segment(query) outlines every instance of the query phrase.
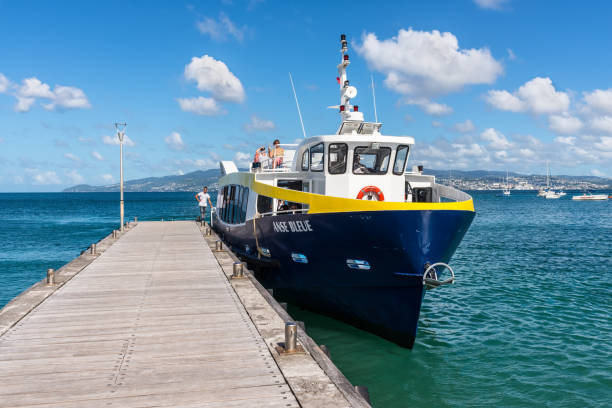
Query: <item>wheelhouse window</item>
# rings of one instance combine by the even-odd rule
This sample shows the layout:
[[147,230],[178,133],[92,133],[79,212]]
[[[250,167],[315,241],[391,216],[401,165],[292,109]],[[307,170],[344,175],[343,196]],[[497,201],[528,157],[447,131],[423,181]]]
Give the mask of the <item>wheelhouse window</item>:
[[353,161],[353,174],[386,174],[388,169],[391,151],[391,148],[387,147],[356,147],[354,152]]
[[309,150],[305,150],[302,156],[302,160],[301,169],[304,171],[308,171],[309,165]]
[[323,171],[324,161],[324,143],[320,143],[315,145],[310,148],[310,170],[315,172],[319,172]]
[[393,170],[393,174],[400,175],[404,173],[404,171],[409,150],[409,146],[405,145],[401,145],[397,147],[394,165]]
[[328,149],[328,169],[330,174],[342,174],[346,172],[346,168],[348,148],[347,144],[341,143],[330,143]]

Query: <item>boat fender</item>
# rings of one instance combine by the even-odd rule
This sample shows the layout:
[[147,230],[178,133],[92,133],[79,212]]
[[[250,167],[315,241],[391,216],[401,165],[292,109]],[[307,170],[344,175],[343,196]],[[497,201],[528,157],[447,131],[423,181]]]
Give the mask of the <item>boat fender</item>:
[[357,196],[357,199],[364,199],[370,200],[374,199],[378,201],[384,201],[384,195],[383,193],[378,187],[374,186],[366,186],[360,190]]

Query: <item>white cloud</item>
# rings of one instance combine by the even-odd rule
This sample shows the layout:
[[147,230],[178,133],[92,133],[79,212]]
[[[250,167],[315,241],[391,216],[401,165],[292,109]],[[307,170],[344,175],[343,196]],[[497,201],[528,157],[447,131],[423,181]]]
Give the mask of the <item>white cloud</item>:
[[477,157],[481,157],[487,155],[486,149],[480,145],[476,143],[460,144],[462,143],[456,143],[451,145],[452,147],[456,149],[456,154],[460,156]]
[[536,114],[549,114],[562,113],[568,110],[570,103],[569,95],[565,92],[557,91],[554,87],[550,78],[537,77],[523,84],[517,91],[511,93],[504,90],[492,90],[487,93],[486,100],[489,104],[497,109],[516,112],[526,111]]
[[52,99],[54,95],[50,88],[48,84],[41,82],[37,77],[31,77],[23,80],[23,84],[19,87],[17,92],[19,96],[23,97],[36,98],[43,98]]
[[502,65],[492,57],[488,48],[470,49],[460,49],[457,38],[450,32],[442,33],[436,30],[429,32],[410,29],[400,29],[397,36],[380,41],[374,33],[363,34],[362,44],[356,46],[356,50],[363,55],[372,68],[387,75],[385,85],[399,93],[426,96],[438,95],[459,90],[466,85],[492,83],[503,71]]
[[201,97],[194,98],[178,98],[177,100],[182,111],[191,112],[199,115],[210,116],[214,116],[226,113],[217,102],[215,99],[211,98]]
[[91,154],[92,157],[99,161],[104,161],[104,157],[99,153],[96,151],[92,151]]
[[514,146],[501,132],[493,128],[488,128],[481,133],[481,139],[488,142],[489,147],[494,150],[503,150],[511,148]]
[[78,137],[78,139],[77,139],[80,143],[87,144],[95,144],[95,141],[90,137],[84,138],[86,137]]
[[422,147],[424,148],[419,149],[419,153],[420,153],[426,157],[430,157],[434,158],[438,160],[442,160],[447,158],[447,155],[443,150],[432,145],[426,145]]
[[103,181],[107,183],[111,183],[115,180],[114,179],[113,175],[109,174],[103,174],[100,176]]
[[509,92],[504,90],[491,90],[487,93],[486,100],[487,102],[494,107],[501,110],[516,112],[524,111],[524,106],[522,101],[517,97]]
[[57,175],[55,171],[45,171],[41,172],[35,169],[27,169],[26,171],[31,175],[33,184],[44,185],[61,184],[61,180]]
[[479,7],[484,9],[501,10],[506,3],[510,0],[474,0],[474,3]]
[[4,93],[7,92],[12,85],[12,84],[6,76],[1,73],[0,74],[0,93]]
[[456,123],[453,127],[454,130],[461,133],[467,133],[471,132],[475,130],[475,127],[471,120],[468,119],[464,122]]
[[184,75],[187,80],[192,80],[197,82],[197,88],[201,91],[210,92],[213,98],[220,101],[243,102],[245,98],[244,90],[241,82],[228,68],[226,64],[207,55],[200,57],[193,57],[190,63],[185,68]]
[[184,149],[185,145],[180,134],[177,132],[173,132],[164,139],[166,144],[168,148],[175,151],[179,151]]
[[594,176],[599,177],[607,178],[607,175],[601,171],[597,169],[591,169],[590,173]]
[[74,168],[73,170],[66,172],[66,176],[70,179],[73,184],[78,184],[82,183],[84,179],[82,175],[80,175]]
[[593,118],[590,122],[590,127],[595,131],[608,134],[612,134],[612,116],[604,116],[600,117]]
[[520,150],[519,148],[519,153],[522,157],[527,158],[535,158],[536,156],[536,154],[532,149],[528,148],[521,148]]
[[542,174],[545,160],[550,160],[553,167],[557,169],[575,167],[598,168],[604,171],[610,171],[610,164],[612,160],[612,136],[603,136],[583,135],[567,137],[559,136],[553,141],[540,141],[529,135],[517,135],[511,138],[505,136],[496,129],[484,133],[481,139],[486,143],[479,143],[471,136],[465,135],[451,142],[442,137],[430,142],[424,141],[414,148],[418,164],[423,164],[428,168],[445,169],[449,168],[462,169],[491,169],[506,170],[511,163],[513,170],[527,173],[536,172]]
[[538,139],[531,135],[518,135],[514,137],[519,142],[523,144],[532,148],[539,148],[543,146],[542,142]]
[[418,106],[426,113],[430,115],[437,116],[441,116],[451,114],[453,111],[452,107],[444,104],[433,102],[425,98],[408,98],[403,100],[403,102],[409,105],[414,105]]
[[[117,147],[120,143],[118,138],[117,135],[110,136],[106,135],[105,134],[102,138],[103,143],[107,145],[117,145]],[[127,134],[125,134],[123,144],[127,146],[134,146],[135,144],[129,137]]]
[[443,123],[439,121],[433,120],[431,123],[432,127],[437,128],[443,127]]
[[44,106],[46,110],[64,109],[91,108],[91,106],[83,90],[70,86],[56,86],[54,89],[54,97],[51,103]]
[[512,49],[508,48],[507,51],[508,55],[508,59],[512,61],[512,60],[516,60],[516,54],[514,53]]
[[175,161],[175,164],[183,168],[201,168],[206,169],[216,167],[218,166],[218,159],[214,158],[189,159],[184,159]]
[[81,159],[77,156],[71,153],[66,153],[65,152],[64,157],[76,162],[81,162]]
[[612,152],[612,137],[606,136],[602,136],[599,141],[599,142],[594,143],[594,145],[597,149],[608,152]]
[[75,87],[56,85],[53,92],[48,84],[44,83],[34,76],[23,80],[21,86],[16,87],[15,97],[17,98],[17,102],[14,108],[16,112],[25,112],[29,111],[37,99],[45,99],[51,101],[43,106],[46,110],[88,108],[91,106],[83,90]]
[[576,140],[576,137],[568,136],[566,137],[562,136],[558,136],[554,138],[554,142],[555,141],[561,144],[570,145],[574,145]]
[[36,100],[35,98],[31,98],[17,97],[17,102],[14,108],[15,111],[20,113],[29,111]]
[[230,20],[228,16],[223,13],[221,13],[218,20],[208,17],[204,17],[204,19],[196,24],[198,29],[202,34],[208,34],[213,40],[222,41],[226,40],[229,36],[234,37],[237,41],[242,42],[244,38],[244,34],[246,30],[246,26],[238,27],[235,23]]
[[536,77],[519,88],[518,93],[519,97],[523,100],[528,110],[538,114],[549,114],[563,112],[568,110],[570,102],[569,95],[564,92],[556,91],[550,78],[546,78]]
[[594,110],[599,112],[604,113],[612,114],[612,87],[611,89],[603,90],[597,89],[589,93],[585,92],[583,94],[583,98],[587,105]]
[[252,114],[250,122],[244,125],[244,130],[250,133],[257,131],[267,131],[275,129],[275,125],[273,121],[269,120],[261,119]]
[[242,168],[249,167],[251,161],[251,157],[252,156],[247,153],[242,152],[238,151],[239,152],[236,152],[233,159],[236,164],[239,168]]
[[563,114],[561,115],[552,115],[548,117],[549,124],[549,128],[554,131],[558,133],[565,134],[571,134],[579,132],[583,127],[583,123],[579,118],[571,116],[568,114]]

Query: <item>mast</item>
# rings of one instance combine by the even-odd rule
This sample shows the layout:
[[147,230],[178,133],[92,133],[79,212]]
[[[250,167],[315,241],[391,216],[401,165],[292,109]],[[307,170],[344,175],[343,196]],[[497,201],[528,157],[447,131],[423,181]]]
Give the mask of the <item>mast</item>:
[[341,115],[343,121],[363,121],[364,119],[362,113],[358,111],[358,105],[351,105],[350,101],[357,96],[357,89],[349,84],[346,71],[349,64],[350,64],[348,52],[348,45],[345,34],[341,34],[340,40],[341,44],[341,55],[342,55],[340,64],[337,66],[338,70],[338,79],[340,90],[340,99],[339,112]]

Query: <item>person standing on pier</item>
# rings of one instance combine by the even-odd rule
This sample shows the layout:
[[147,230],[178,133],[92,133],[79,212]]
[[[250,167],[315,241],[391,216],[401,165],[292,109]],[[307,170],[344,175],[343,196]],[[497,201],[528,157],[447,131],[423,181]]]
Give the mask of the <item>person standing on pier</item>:
[[206,215],[206,212],[207,204],[211,204],[210,205],[212,209],[212,203],[210,197],[210,196],[207,191],[208,191],[207,186],[204,186],[202,192],[200,192],[195,196],[198,202],[199,202],[200,214],[200,220],[204,220]]

